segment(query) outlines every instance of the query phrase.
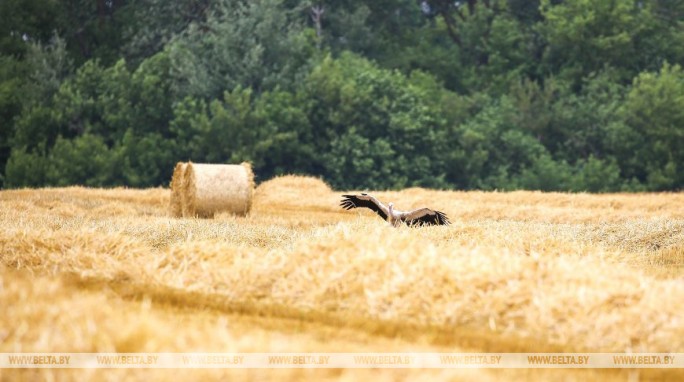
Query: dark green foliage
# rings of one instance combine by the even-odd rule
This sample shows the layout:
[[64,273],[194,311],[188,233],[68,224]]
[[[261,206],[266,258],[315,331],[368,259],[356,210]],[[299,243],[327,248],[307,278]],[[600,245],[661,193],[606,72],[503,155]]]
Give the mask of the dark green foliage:
[[312,142],[316,151],[323,154],[317,166],[334,186],[393,188],[414,185],[433,187],[445,186],[442,176],[444,165],[441,156],[446,146],[446,126],[437,106],[429,105],[423,91],[413,86],[402,74],[381,69],[365,60],[345,53],[338,61],[326,57],[304,82],[304,88],[299,95],[307,101],[303,108],[308,112],[310,123],[314,128]]
[[636,78],[623,107],[629,140],[622,147],[633,148],[631,159],[628,152],[622,152],[630,174],[638,179],[646,182],[650,188],[657,190],[679,189],[684,187],[684,109],[684,72],[679,65],[671,66],[666,63],[658,73],[642,73]]
[[111,159],[118,167],[114,172],[114,179],[108,183],[116,182],[127,186],[140,187],[165,184],[170,178],[177,159],[174,155],[174,142],[164,138],[160,133],[150,133],[142,135],[137,135],[130,128],[124,135],[122,140],[112,151]]
[[46,175],[49,162],[44,153],[44,145],[37,150],[31,152],[24,147],[18,148],[13,148],[5,169],[5,173],[4,186],[9,188],[30,187],[37,187],[49,185]]
[[287,172],[321,176],[337,188],[390,189],[414,186],[441,188],[598,192],[684,189],[684,176],[684,2],[615,0],[539,1],[497,0],[428,0],[429,12],[421,10],[420,1],[203,0],[85,1],[7,0],[0,3],[0,184],[3,188],[71,185],[148,187],[167,184],[176,161],[231,163],[251,161],[259,181]]
[[283,8],[280,0],[265,0],[242,2],[224,0],[217,3],[206,21],[193,23],[174,41],[166,46],[173,62],[174,84],[180,94],[206,98],[220,98],[223,92],[237,87],[250,88],[260,91],[270,89],[277,86],[289,88],[306,72],[308,59],[314,54],[314,36],[304,28],[298,13]]
[[100,137],[92,134],[85,134],[70,140],[59,137],[47,158],[46,174],[49,184],[60,186],[75,184],[82,184],[88,186],[102,186],[116,184],[116,180],[114,174],[117,164],[114,157],[114,153],[108,148]]

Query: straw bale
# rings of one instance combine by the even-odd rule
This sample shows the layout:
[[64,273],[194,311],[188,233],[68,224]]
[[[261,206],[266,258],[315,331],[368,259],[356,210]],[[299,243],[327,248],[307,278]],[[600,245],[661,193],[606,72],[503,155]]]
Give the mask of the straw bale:
[[181,193],[183,179],[187,165],[187,163],[179,162],[175,166],[174,170],[170,186],[171,186],[171,193],[169,206],[170,210],[171,216],[176,217],[183,217],[183,205],[182,192]]
[[257,190],[260,193],[268,194],[290,192],[300,195],[302,190],[305,189],[310,194],[327,194],[333,191],[328,184],[323,180],[315,177],[298,175],[281,175],[260,184]]
[[[279,211],[287,211],[288,209],[295,208],[299,210],[303,208],[314,208],[317,210],[328,210],[339,211],[338,204],[339,194],[333,192],[329,185],[321,179],[315,177],[296,175],[283,175],[271,179],[260,184],[255,191],[255,209],[265,209],[273,211],[276,205]],[[302,197],[304,191],[307,197]]]
[[184,217],[196,217],[211,218],[218,212],[228,212],[238,215],[246,215],[251,209],[254,190],[254,176],[249,163],[245,162],[239,165],[205,164],[197,164],[189,162],[186,166],[181,188],[182,200],[182,213]]

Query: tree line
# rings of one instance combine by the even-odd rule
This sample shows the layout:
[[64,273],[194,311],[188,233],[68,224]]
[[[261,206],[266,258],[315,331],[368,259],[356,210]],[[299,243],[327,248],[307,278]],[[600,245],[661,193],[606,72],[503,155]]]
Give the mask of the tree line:
[[252,162],[258,181],[288,173],[319,175],[337,188],[394,189],[413,186],[468,189],[524,189],[597,192],[682,190],[684,179],[684,0],[543,0],[393,1],[227,0],[63,0],[4,0],[0,7],[0,181],[5,188],[73,185],[147,187],[167,184],[176,161],[224,163]]

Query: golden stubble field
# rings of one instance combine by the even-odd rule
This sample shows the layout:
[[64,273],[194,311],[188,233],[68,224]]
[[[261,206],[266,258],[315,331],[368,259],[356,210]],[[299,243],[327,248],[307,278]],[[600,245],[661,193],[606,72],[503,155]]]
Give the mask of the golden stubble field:
[[[454,224],[448,227],[405,228],[393,229],[368,210],[345,212],[338,207],[341,194],[317,179],[287,175],[261,184],[256,191],[252,213],[245,218],[222,214],[211,220],[169,218],[169,189],[99,189],[73,188],[1,191],[0,199],[0,352],[520,352],[684,352],[684,193],[600,195],[527,192],[453,192],[414,188],[396,192],[374,192],[382,200],[395,202],[400,209],[429,206],[446,212]],[[558,380],[682,379],[682,371],[642,370],[303,370],[16,370],[0,369],[0,380],[119,380],[237,378],[244,380],[358,379],[395,380]]]

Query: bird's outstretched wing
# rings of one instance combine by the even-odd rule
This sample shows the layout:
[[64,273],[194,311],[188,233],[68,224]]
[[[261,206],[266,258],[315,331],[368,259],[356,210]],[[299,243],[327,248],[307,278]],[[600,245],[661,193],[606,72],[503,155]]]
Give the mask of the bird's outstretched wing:
[[380,216],[383,220],[387,220],[388,215],[389,211],[386,205],[380,202],[374,197],[364,193],[358,195],[343,195],[343,198],[340,204],[341,207],[347,210],[354,208],[364,207],[372,210]]
[[410,226],[435,225],[450,225],[450,222],[448,218],[444,213],[440,211],[436,211],[428,208],[422,208],[411,211],[403,212],[400,216],[401,220]]

